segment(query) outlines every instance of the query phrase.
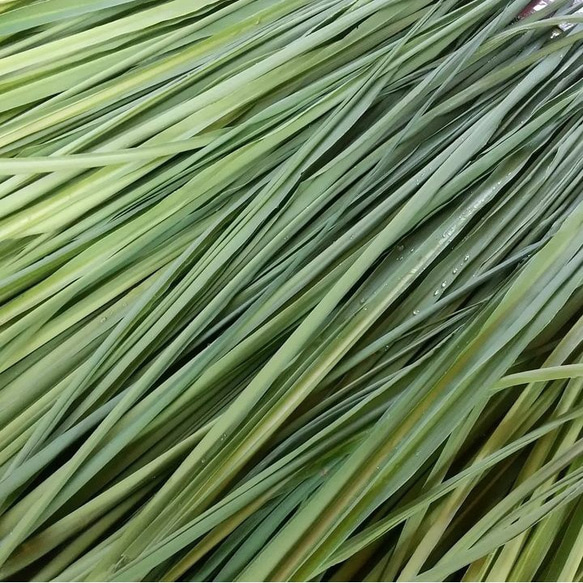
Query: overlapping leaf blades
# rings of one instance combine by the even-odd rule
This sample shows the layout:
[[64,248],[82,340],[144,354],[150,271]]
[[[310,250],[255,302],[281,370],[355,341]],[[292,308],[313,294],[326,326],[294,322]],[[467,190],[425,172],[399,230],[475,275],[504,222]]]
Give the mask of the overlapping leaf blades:
[[39,3],[10,2],[0,17],[0,324],[0,575],[46,580],[306,580],[581,579],[581,440],[583,223],[583,33],[580,25],[553,35],[557,22],[581,22],[565,0],[518,22],[527,1],[377,0],[98,1],[47,0]]

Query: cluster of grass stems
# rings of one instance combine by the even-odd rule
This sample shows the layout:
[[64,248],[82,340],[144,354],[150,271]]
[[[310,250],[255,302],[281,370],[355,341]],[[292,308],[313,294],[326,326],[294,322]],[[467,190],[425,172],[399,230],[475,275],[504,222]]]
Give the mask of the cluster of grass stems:
[[268,581],[583,580],[583,19],[570,0],[559,0],[525,17],[526,0],[4,0],[0,1],[0,579],[103,581]]

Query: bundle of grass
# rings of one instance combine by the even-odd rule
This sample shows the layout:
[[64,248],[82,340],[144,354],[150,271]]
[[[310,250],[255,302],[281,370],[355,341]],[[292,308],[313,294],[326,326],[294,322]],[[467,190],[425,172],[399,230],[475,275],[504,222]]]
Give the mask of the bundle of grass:
[[583,29],[571,1],[559,0],[525,17],[525,0],[43,0],[0,3],[0,578],[105,581],[172,580],[581,580],[583,576]]

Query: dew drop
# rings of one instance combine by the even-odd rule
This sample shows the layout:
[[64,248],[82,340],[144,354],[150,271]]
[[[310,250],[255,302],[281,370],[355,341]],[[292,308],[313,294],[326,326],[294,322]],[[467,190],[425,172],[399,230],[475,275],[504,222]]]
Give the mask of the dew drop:
[[413,315],[417,315],[419,314],[419,310],[418,309],[414,309],[416,310],[413,310]]
[[458,268],[453,268],[452,272],[454,275],[458,273]]
[[435,290],[433,295],[436,296],[438,296],[440,292],[440,290]]
[[464,262],[466,262],[470,259],[469,255],[465,255],[464,260]]
[[441,287],[444,288],[447,286],[447,282],[445,281],[444,280],[441,284]]

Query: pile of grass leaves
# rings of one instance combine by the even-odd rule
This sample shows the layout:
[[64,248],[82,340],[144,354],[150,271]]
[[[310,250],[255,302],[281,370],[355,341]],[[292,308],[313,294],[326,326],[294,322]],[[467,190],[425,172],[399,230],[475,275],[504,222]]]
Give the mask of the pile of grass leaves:
[[354,580],[582,580],[583,572],[583,18],[569,0],[558,0],[525,16],[526,0],[1,0],[0,22],[0,579],[104,581]]

